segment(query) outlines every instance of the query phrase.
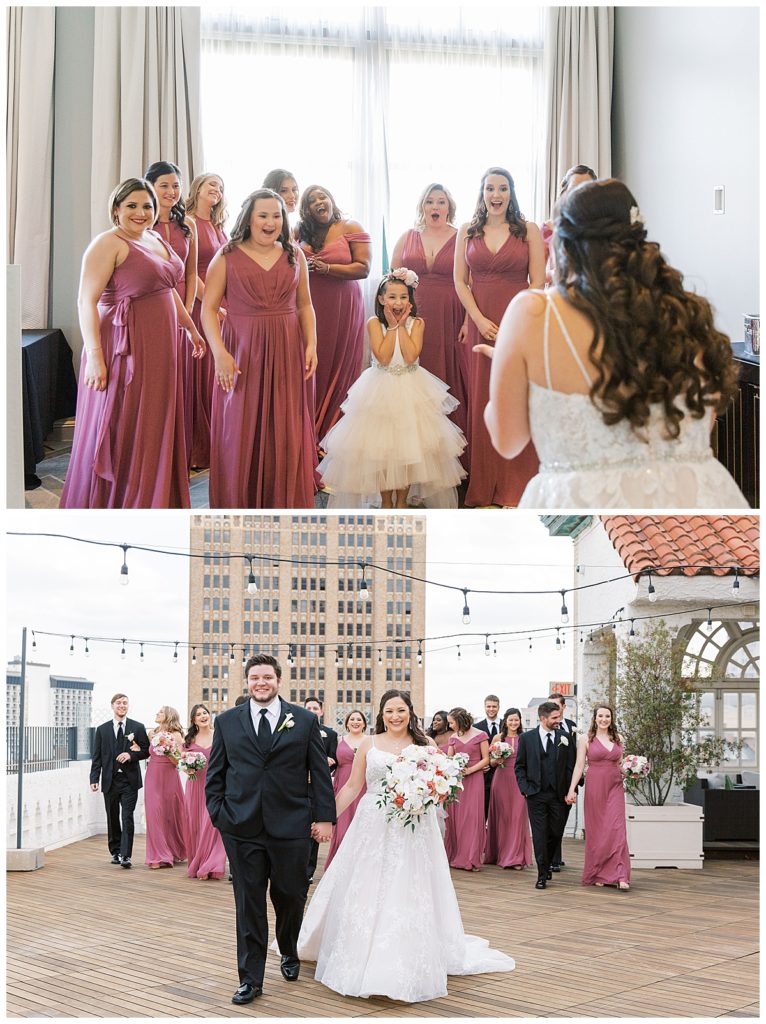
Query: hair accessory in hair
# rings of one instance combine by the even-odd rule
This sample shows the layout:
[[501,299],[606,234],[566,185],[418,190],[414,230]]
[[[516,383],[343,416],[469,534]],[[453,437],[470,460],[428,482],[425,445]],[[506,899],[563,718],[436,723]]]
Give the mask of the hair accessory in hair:
[[637,206],[631,206],[630,211],[630,222],[631,226],[638,224],[643,225],[645,221],[644,217]]
[[400,267],[392,270],[387,274],[385,279],[388,281],[402,282],[408,287],[416,289],[419,283],[419,278],[415,272],[405,267]]

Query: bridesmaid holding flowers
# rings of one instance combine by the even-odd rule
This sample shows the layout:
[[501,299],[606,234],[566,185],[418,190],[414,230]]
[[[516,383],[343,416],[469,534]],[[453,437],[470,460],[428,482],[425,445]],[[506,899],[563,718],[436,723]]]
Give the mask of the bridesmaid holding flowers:
[[[366,733],[368,726],[366,716],[360,711],[354,710],[347,715],[344,724],[346,732],[337,745],[337,765],[333,779],[333,785],[336,796],[350,778],[355,756],[360,744]],[[333,830],[332,838],[323,870],[328,868],[352,821],[359,802],[367,791],[364,785],[352,803],[338,816],[337,823]]]
[[202,879],[222,879],[225,873],[226,855],[221,836],[210,820],[205,801],[205,786],[207,767],[213,740],[213,728],[210,712],[204,704],[195,704],[190,711],[190,725],[184,741],[184,752],[196,753],[204,758],[205,765],[192,774],[188,773],[184,797],[185,806],[186,846],[188,857],[188,877]]
[[[516,708],[510,708],[505,712],[500,732],[489,748],[490,762],[496,764],[498,768],[493,774],[488,819],[485,863],[494,864],[504,868],[513,868],[519,870],[532,863],[532,847],[526,801],[519,789],[514,770],[519,738],[523,731],[521,712]],[[501,756],[502,744],[510,748],[506,756]]]
[[182,728],[177,710],[169,706],[161,706],[155,718],[157,728],[149,731],[150,752],[145,781],[146,854],[145,863],[152,869],[170,867],[187,859],[184,836],[184,795],[177,769],[177,758],[181,751],[183,743]]
[[454,708],[448,715],[449,725],[453,733],[447,753],[450,757],[460,752],[468,755],[468,762],[463,775],[463,789],[456,802],[450,805],[444,840],[449,866],[479,872],[483,859],[485,839],[484,791],[483,770],[489,763],[489,738],[486,733],[473,728],[473,718],[465,708]]

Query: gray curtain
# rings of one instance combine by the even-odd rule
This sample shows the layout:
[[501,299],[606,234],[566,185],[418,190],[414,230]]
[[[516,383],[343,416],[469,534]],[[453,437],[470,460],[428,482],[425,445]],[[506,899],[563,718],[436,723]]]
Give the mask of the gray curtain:
[[7,257],[9,263],[21,265],[22,328],[39,328],[48,326],[53,142],[53,91],[55,35],[55,9],[51,7],[27,7],[13,7],[7,10],[7,123],[6,127],[7,209]]
[[551,210],[557,197],[559,180],[570,166],[581,163],[591,166],[600,178],[611,175],[611,109],[613,74],[614,15],[613,7],[552,7],[546,12],[545,65],[547,106],[546,173],[545,188]]
[[173,161],[180,167],[185,185],[204,169],[200,120],[200,9],[187,7],[96,7],[95,36],[91,226],[93,235],[108,228],[106,205],[111,190],[124,178],[141,175],[149,164],[160,159]]

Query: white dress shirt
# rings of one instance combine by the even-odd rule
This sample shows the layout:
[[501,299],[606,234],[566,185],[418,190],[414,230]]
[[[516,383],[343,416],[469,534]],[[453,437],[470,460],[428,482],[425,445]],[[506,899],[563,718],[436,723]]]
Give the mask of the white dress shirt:
[[[267,711],[266,717],[271,728],[272,736],[276,731],[281,713],[281,702],[278,693],[269,705],[265,706]],[[250,711],[256,734],[258,733],[261,717],[260,711],[263,709],[264,705],[258,704],[252,697],[250,700]]]
[[117,738],[118,729],[120,725],[122,725],[124,734],[127,735],[127,725],[126,727],[127,718],[121,720],[117,719],[113,719],[113,729],[115,738]]
[[491,719],[487,718],[487,734],[492,738],[491,734],[491,730],[494,724],[496,730],[495,736],[499,735],[500,730],[499,719],[489,720]]
[[549,735],[553,737],[555,742],[555,734],[553,730],[549,730],[545,729],[542,725],[539,725],[538,729],[541,741],[543,747],[543,751],[547,749],[547,742],[546,737]]

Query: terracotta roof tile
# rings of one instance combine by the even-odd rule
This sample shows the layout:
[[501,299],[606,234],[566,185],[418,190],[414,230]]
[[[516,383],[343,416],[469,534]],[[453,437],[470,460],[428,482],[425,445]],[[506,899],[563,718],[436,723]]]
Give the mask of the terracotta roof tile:
[[[742,576],[759,576],[759,517],[754,515],[730,516],[670,516],[657,517],[645,516],[601,516],[601,521],[612,544],[628,570],[636,576],[650,567],[659,575],[733,575],[736,566]],[[687,568],[697,566],[705,568]]]

